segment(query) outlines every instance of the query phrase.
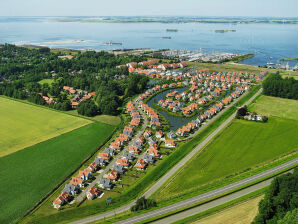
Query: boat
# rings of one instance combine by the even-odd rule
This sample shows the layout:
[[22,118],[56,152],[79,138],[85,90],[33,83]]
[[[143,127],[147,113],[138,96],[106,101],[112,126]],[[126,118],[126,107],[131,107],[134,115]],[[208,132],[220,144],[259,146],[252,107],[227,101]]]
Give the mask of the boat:
[[275,63],[269,62],[267,62],[267,65],[275,65]]
[[100,44],[105,45],[109,45],[107,46],[116,45],[122,45],[122,43],[119,43],[110,41],[108,42],[103,42]]
[[178,32],[178,29],[166,29],[166,32]]
[[162,39],[171,39],[171,37],[169,36],[166,36],[162,37]]

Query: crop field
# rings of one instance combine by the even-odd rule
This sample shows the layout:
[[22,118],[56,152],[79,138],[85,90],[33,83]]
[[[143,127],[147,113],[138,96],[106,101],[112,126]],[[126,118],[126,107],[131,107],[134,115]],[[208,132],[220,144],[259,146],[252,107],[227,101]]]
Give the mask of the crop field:
[[0,97],[0,147],[0,157],[2,157],[25,148],[54,137],[91,123],[92,121],[72,116],[44,108]]
[[3,182],[0,187],[0,223],[9,223],[23,215],[39,201],[44,196],[62,181],[86,159],[90,154],[94,152],[107,140],[114,130],[114,126],[96,122],[90,124],[67,133],[63,134],[4,157],[0,158],[0,175]]
[[156,200],[164,200],[195,191],[201,186],[215,181],[219,181],[226,177],[246,170],[257,165],[262,164],[294,151],[298,149],[298,121],[294,120],[284,119],[276,117],[270,117],[268,123],[259,123],[250,121],[236,120],[210,143],[203,152],[186,165],[182,171],[164,188],[156,196]]
[[258,204],[263,197],[264,196],[261,196],[254,198],[242,203],[236,205],[224,210],[194,222],[191,223],[194,224],[210,224],[208,223],[217,224],[225,223],[234,224],[250,224],[258,213]]
[[275,116],[283,118],[292,119],[298,120],[298,101],[296,100],[287,99],[262,95],[256,102],[250,105],[249,110],[251,111],[255,111],[260,114],[268,116]]

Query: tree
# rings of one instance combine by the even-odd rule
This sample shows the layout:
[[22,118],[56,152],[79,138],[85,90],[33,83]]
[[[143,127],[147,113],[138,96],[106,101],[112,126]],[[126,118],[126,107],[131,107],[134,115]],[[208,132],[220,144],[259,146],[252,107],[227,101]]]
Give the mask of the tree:
[[145,197],[142,197],[137,200],[135,205],[131,207],[131,211],[137,211],[147,209],[152,207],[156,207],[157,205],[157,204],[154,200],[150,199],[146,199]]
[[283,79],[279,73],[275,73],[277,74],[271,74],[265,81],[264,79],[263,86],[264,94],[266,95],[279,97],[293,99],[298,99],[298,80],[296,80],[292,77]]
[[298,208],[293,209],[295,210],[289,211],[288,211],[284,217],[285,218],[283,218],[280,220],[278,220],[277,224],[297,224],[298,220]]
[[253,224],[264,224],[266,223],[275,224],[279,222],[277,221],[283,219],[288,211],[292,211],[298,207],[298,169],[296,168],[293,173],[289,173],[278,177],[274,179],[266,193],[264,197],[259,204],[259,213],[254,220]]
[[238,119],[245,116],[246,115],[248,110],[247,111],[247,107],[245,104],[245,106],[238,109],[237,112],[236,116]]
[[90,117],[97,115],[99,113],[98,109],[93,100],[86,100],[88,101],[84,101],[79,104],[77,110],[79,114]]

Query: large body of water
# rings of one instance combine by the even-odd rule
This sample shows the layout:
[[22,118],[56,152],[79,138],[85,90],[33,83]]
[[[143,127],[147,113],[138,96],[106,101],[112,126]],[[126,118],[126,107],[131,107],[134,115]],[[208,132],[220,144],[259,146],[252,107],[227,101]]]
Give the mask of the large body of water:
[[[202,50],[208,52],[254,53],[256,56],[243,62],[244,64],[260,65],[264,65],[268,62],[272,62],[276,63],[281,58],[298,57],[298,25],[280,24],[239,24],[235,25],[227,24],[211,24],[189,23],[172,24],[158,23],[93,23],[71,22],[57,22],[53,18],[43,17],[0,17],[0,43],[27,44],[32,44],[79,49],[93,49],[97,50],[104,49],[127,48],[177,49]],[[105,46],[100,43],[108,41],[119,42],[123,43],[122,46]],[[215,30],[226,30],[224,29],[235,30],[237,32],[218,33],[212,32]],[[178,29],[178,32],[166,32],[166,29]],[[171,39],[162,39],[163,36],[171,36]],[[294,61],[291,65],[298,63]]]

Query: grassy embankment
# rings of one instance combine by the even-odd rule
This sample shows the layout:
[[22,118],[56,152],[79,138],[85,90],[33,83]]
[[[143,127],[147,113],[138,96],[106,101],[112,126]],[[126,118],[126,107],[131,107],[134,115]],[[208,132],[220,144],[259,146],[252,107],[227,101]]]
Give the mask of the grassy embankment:
[[[205,138],[215,129],[231,115],[236,109],[235,107],[231,107],[226,111],[212,123],[205,128],[201,133],[186,143],[183,143],[168,156],[146,171],[146,175],[141,176],[135,183],[130,181],[129,188],[125,187],[126,190],[122,193],[117,195],[117,194],[112,197],[113,203],[109,206],[106,205],[105,200],[96,200],[86,204],[86,205],[75,208],[53,213],[53,209],[48,213],[41,214],[26,220],[26,223],[58,223],[62,222],[75,220],[79,219],[83,217],[89,216],[110,210],[114,208],[118,207],[139,196],[142,192],[156,181],[162,176],[196,146],[200,142]],[[248,95],[244,96],[236,105],[240,105],[247,101],[251,97],[258,91],[259,87],[254,87]],[[127,181],[131,180],[134,174],[128,176],[126,180]],[[140,172],[136,175],[140,176]],[[125,177],[123,175],[122,179]]]
[[[1,124],[1,135],[5,136],[4,141],[16,141],[25,139],[25,142],[20,141],[22,147],[29,142],[31,146],[19,151],[10,144],[10,152],[15,151],[15,152],[0,158],[0,175],[4,183],[0,188],[0,208],[1,212],[0,219],[0,223],[9,223],[21,217],[72,172],[102,144],[106,141],[116,127],[96,122],[93,123],[84,119],[36,106],[11,100],[4,98],[0,98],[2,105],[5,104],[5,107],[1,107],[1,118],[6,119]],[[30,141],[34,136],[39,136],[34,142]],[[84,127],[78,128],[75,124],[85,125]],[[7,145],[10,143],[1,141]]]
[[[298,130],[297,100],[287,104],[287,109],[279,105],[289,100],[280,98],[274,99],[269,99],[270,103],[264,104],[266,96],[262,96],[251,106],[258,113],[266,112],[269,117],[268,123],[259,123],[250,121],[236,120],[222,132],[200,153],[191,161],[170,181],[155,195],[155,199],[159,201],[168,200],[182,196],[197,191],[207,185],[225,180],[230,177],[237,176],[237,174],[245,172],[254,167],[261,166],[273,160],[298,150],[298,138],[297,134]],[[284,118],[286,113],[293,114],[291,117]]]
[[0,96],[0,105],[1,103],[0,112],[0,157],[8,155],[12,153],[62,134],[91,123],[91,121],[77,117],[67,115],[59,112],[36,106],[20,102],[6,98]]

